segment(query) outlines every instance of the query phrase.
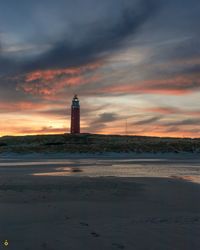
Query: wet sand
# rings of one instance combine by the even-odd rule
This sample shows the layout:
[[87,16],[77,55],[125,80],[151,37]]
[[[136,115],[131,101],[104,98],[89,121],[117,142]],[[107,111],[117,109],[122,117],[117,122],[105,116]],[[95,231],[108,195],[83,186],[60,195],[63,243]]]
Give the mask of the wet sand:
[[0,241],[8,239],[9,247],[5,249],[18,250],[38,250],[42,249],[55,250],[108,250],[112,249],[149,250],[200,250],[200,185],[176,178],[149,178],[99,177],[95,178],[66,176],[36,176],[24,174],[18,174],[12,171],[6,171],[0,175]]

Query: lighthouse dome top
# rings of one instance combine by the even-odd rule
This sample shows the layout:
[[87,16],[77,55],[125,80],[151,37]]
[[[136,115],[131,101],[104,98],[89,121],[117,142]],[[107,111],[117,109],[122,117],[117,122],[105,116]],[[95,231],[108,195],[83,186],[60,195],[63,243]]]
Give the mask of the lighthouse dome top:
[[78,96],[79,95],[75,94],[73,99],[76,100],[78,100]]

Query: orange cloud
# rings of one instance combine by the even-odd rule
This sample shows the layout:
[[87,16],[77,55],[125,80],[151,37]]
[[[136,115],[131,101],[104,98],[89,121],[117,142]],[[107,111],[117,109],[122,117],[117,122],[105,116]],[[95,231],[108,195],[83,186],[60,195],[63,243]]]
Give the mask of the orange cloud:
[[78,75],[82,74],[86,72],[95,70],[101,66],[101,63],[92,63],[94,64],[89,64],[81,67],[71,68],[58,69],[50,70],[40,70],[29,73],[25,76],[25,82],[30,82],[37,81],[41,80],[50,81],[58,77],[67,76],[71,76]]
[[[81,85],[95,82],[99,80],[100,76],[94,73],[97,68],[102,65],[99,63],[95,63],[76,68],[69,68],[63,69],[49,70],[37,71],[29,73],[25,76],[23,81],[18,84],[17,90],[22,90],[27,93],[34,95],[40,95],[48,98],[53,96],[66,87],[72,87],[76,86],[77,87]],[[87,74],[92,73],[94,74]]]
[[18,90],[22,90],[21,89],[25,92],[29,94],[36,95],[40,95],[49,98],[56,95],[59,91],[61,91],[66,87],[77,87],[86,84],[90,84],[95,82],[99,80],[100,78],[100,76],[99,75],[95,75],[90,77],[78,76],[66,77],[58,79],[55,79],[52,81],[32,82],[28,83],[26,82],[18,86]]

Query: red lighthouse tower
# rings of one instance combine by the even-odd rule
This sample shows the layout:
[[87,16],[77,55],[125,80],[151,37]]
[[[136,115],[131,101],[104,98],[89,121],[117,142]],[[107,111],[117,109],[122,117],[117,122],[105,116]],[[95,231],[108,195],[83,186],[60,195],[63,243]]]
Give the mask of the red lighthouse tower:
[[71,134],[79,134],[80,132],[80,107],[79,100],[77,96],[78,95],[75,95],[72,101],[71,110]]

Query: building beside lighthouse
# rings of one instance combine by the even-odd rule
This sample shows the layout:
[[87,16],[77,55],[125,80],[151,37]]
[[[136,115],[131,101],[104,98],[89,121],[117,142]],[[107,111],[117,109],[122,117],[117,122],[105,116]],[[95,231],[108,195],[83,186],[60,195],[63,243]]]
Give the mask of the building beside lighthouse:
[[75,95],[72,101],[71,110],[71,134],[79,134],[80,132],[80,107],[79,100],[77,95]]

